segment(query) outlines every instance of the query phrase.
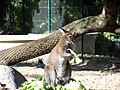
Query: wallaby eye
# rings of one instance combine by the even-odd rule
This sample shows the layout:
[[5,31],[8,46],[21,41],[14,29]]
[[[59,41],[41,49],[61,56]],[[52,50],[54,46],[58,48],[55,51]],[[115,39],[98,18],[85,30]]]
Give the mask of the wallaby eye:
[[69,39],[72,41],[74,41],[74,37],[71,35],[69,35]]
[[71,37],[73,36],[69,35],[70,38],[73,38]]

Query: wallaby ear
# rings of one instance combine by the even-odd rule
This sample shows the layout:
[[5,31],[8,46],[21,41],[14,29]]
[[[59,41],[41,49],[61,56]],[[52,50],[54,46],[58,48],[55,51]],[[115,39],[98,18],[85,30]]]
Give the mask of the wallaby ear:
[[62,34],[64,35],[69,31],[67,31],[61,27],[59,29]]

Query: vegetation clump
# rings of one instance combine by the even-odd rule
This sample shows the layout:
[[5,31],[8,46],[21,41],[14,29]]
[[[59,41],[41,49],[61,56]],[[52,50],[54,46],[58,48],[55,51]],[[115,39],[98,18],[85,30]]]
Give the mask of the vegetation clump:
[[86,90],[86,88],[82,85],[80,81],[77,81],[73,79],[71,79],[70,83],[65,85],[66,86],[58,85],[54,87],[52,87],[46,83],[45,79],[43,77],[39,76],[39,77],[33,80],[26,82],[25,82],[18,88],[21,90]]

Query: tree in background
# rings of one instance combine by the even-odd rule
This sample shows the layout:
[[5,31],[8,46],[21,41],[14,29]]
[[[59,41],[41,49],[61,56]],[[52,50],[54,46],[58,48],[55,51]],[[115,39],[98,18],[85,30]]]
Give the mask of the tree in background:
[[2,12],[0,16],[1,19],[0,20],[1,23],[0,24],[1,31],[4,31],[1,33],[6,34],[26,34],[30,32],[31,32],[31,28],[33,27],[32,18],[33,14],[34,16],[34,11],[37,10],[38,12],[38,2],[41,0],[0,0],[1,4],[0,2],[0,8],[1,8],[0,12]]
[[[4,34],[26,34],[30,33],[32,28],[33,28],[33,19],[34,13],[35,11],[40,12],[39,2],[40,3],[41,3],[40,0],[1,0],[2,3],[1,4],[2,9],[0,11],[2,12],[0,16],[1,20],[0,18],[1,24],[0,23],[1,28],[1,32],[2,31],[4,27]],[[63,18],[62,26],[63,26],[75,20],[88,16],[94,15],[98,15],[100,10],[99,9],[100,4],[100,0],[91,0],[90,2],[87,0],[60,0],[56,1],[51,1],[52,4],[51,5],[55,6],[56,2],[60,3],[59,4],[58,9],[59,7],[58,11],[60,15],[60,17],[64,17]],[[53,23],[51,24],[57,23],[57,17],[52,16],[51,21],[53,21]],[[47,22],[46,25],[45,23],[46,27],[47,27]],[[6,4],[2,4],[4,2]],[[2,5],[3,5],[5,6],[3,7]],[[46,6],[47,8],[47,3]],[[39,13],[42,14],[44,13]],[[43,2],[45,2],[44,0]],[[56,9],[57,11],[57,8]]]
[[[0,3],[0,31],[3,31],[4,31],[6,22],[5,17],[6,19],[6,14],[7,2],[6,0],[1,0],[2,3]],[[2,33],[3,32],[1,32],[1,33]]]

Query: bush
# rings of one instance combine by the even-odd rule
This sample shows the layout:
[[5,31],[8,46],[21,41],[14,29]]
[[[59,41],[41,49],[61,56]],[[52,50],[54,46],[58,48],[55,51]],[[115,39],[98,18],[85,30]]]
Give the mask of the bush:
[[44,78],[40,76],[40,77],[37,78],[31,81],[25,82],[18,88],[21,90],[86,90],[84,86],[82,85],[80,81],[75,81],[77,80],[72,79],[69,84],[67,84],[64,86],[58,85],[54,87],[49,87],[51,86],[47,84]]
[[[114,41],[113,43],[114,40],[119,38],[120,36],[117,34],[106,32],[102,33],[99,33],[97,38],[96,39],[96,43],[95,41],[96,45],[95,44],[96,48],[95,47],[96,52],[95,50],[96,54],[105,55],[109,55],[109,53],[114,52],[116,52],[116,47]],[[113,56],[114,56],[114,55],[113,54]]]

